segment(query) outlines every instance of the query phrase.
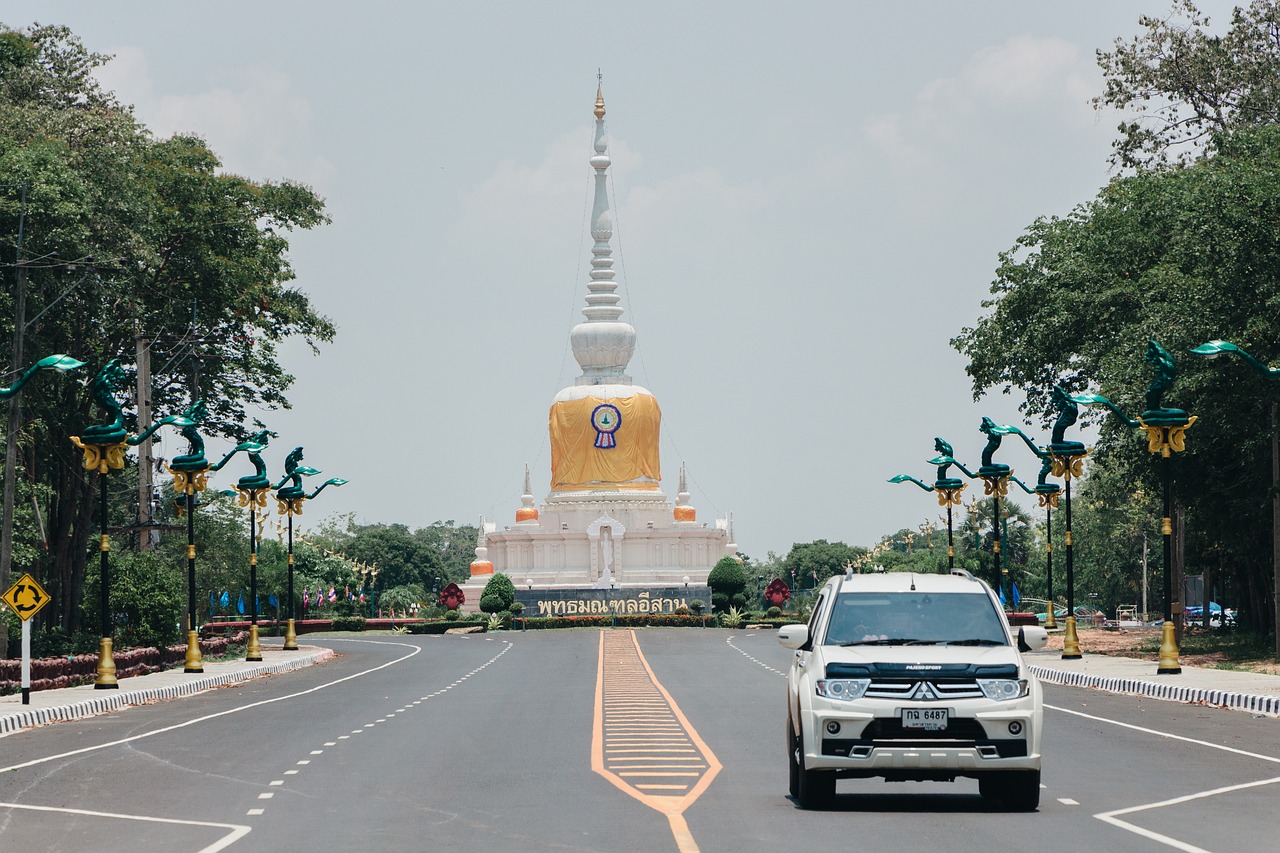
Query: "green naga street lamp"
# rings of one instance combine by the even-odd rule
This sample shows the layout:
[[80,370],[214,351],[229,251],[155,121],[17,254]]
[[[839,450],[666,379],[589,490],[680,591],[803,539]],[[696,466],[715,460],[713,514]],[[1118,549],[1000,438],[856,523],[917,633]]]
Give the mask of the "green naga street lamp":
[[978,431],[988,435],[988,440],[981,457],[982,463],[978,470],[978,475],[984,482],[984,494],[993,498],[993,550],[996,585],[1003,597],[1004,582],[1001,560],[1000,499],[1007,494],[1008,480],[1012,473],[1010,466],[994,462],[993,457],[994,452],[999,449],[1003,436],[1022,433],[1016,427],[995,424],[990,418],[984,417]]
[[946,507],[947,517],[948,551],[948,570],[954,570],[953,507],[962,504],[961,493],[967,485],[963,481],[949,476],[949,467],[955,465],[971,477],[975,476],[954,459],[951,445],[939,437],[935,437],[935,448],[941,455],[928,462],[938,466],[935,481],[931,486],[913,477],[903,474],[896,475],[887,481],[891,483],[912,482],[925,490],[936,493],[939,505]]
[[[296,447],[285,460],[285,475],[275,487],[279,514],[288,516],[287,563],[287,593],[289,605],[289,614],[283,649],[288,650],[298,649],[295,629],[296,607],[294,579],[293,517],[301,514],[304,501],[313,499],[328,485],[341,486],[348,481],[341,478],[329,478],[308,496],[301,485],[303,477],[322,473],[316,469],[300,465],[303,455],[303,447]],[[286,481],[291,485],[285,486]]]
[[198,424],[208,415],[204,400],[196,400],[183,414],[191,422],[180,430],[189,443],[188,452],[174,458],[168,467],[173,479],[174,492],[183,496],[178,509],[186,514],[188,539],[186,552],[188,581],[187,648],[184,665],[184,673],[204,673],[203,662],[198,639],[197,612],[195,586],[196,549],[194,535],[194,520],[197,492],[207,489],[207,474],[211,467],[204,454],[204,442],[197,429]]
[[[1055,386],[1052,393],[1053,406],[1060,412],[1053,426],[1048,452],[1049,473],[1065,481],[1065,523],[1064,540],[1066,556],[1067,611],[1062,660],[1081,659],[1075,612],[1074,561],[1072,522],[1072,481],[1083,474],[1083,461],[1088,452],[1082,442],[1065,440],[1065,429],[1075,424],[1078,418],[1077,398],[1073,398],[1060,386]],[[1041,497],[1041,505],[1045,506],[1048,520],[1052,508],[1058,505],[1057,486],[1045,483],[1046,473],[1043,468],[1039,480],[1046,488],[1046,495]],[[1048,619],[1053,619],[1051,533],[1050,527],[1049,580],[1049,593],[1050,603]],[[1047,489],[1051,485],[1054,492],[1049,497]]]
[[[1276,634],[1276,654],[1280,658],[1280,405],[1274,398],[1270,408],[1272,467],[1272,498],[1274,599]],[[1233,343],[1222,340],[1212,340],[1190,351],[1213,359],[1222,354],[1232,354],[1238,356],[1264,377],[1273,381],[1280,380],[1280,369],[1272,369]],[[1205,615],[1205,624],[1209,625],[1209,616]]]
[[[1143,359],[1155,369],[1155,377],[1146,392],[1145,400],[1147,408],[1138,419],[1130,419],[1111,401],[1099,395],[1091,394],[1079,395],[1073,398],[1078,403],[1104,405],[1132,427],[1140,427],[1147,432],[1149,452],[1160,454],[1163,495],[1163,516],[1162,523],[1164,570],[1164,621],[1157,674],[1181,674],[1173,616],[1175,612],[1172,583],[1173,533],[1171,514],[1171,470],[1172,454],[1185,451],[1185,433],[1198,419],[1181,409],[1163,407],[1162,399],[1176,377],[1176,365],[1171,355],[1156,340],[1150,340]],[[1176,611],[1181,612],[1180,601]]]
[[184,673],[202,673],[204,669],[198,637],[198,609],[196,605],[196,548],[194,534],[194,518],[198,492],[206,491],[208,474],[221,470],[236,453],[245,448],[242,444],[226,454],[217,464],[210,464],[204,454],[204,441],[197,430],[198,424],[207,417],[207,409],[203,400],[196,400],[182,415],[192,422],[180,430],[189,443],[188,452],[175,458],[168,467],[173,479],[174,492],[183,496],[178,503],[179,516],[185,514],[187,521],[188,626],[187,637],[188,645],[184,665]]
[[80,436],[72,436],[71,441],[84,452],[84,469],[98,471],[99,479],[100,553],[100,609],[101,633],[99,662],[96,670],[95,689],[117,689],[116,668],[112,652],[113,634],[109,603],[109,557],[110,545],[108,532],[106,475],[110,469],[120,470],[124,468],[124,454],[127,448],[140,444],[164,425],[189,426],[194,422],[183,416],[166,416],[137,436],[129,436],[124,426],[123,410],[114,395],[124,383],[125,376],[118,359],[111,359],[95,376],[90,384],[91,394],[95,402],[111,416],[111,422],[87,427]]
[[255,469],[255,474],[242,477],[238,480],[235,491],[239,496],[239,506],[249,508],[250,568],[250,584],[251,614],[248,645],[246,651],[246,662],[262,661],[262,655],[258,636],[257,567],[257,510],[266,506],[266,496],[272,485],[266,474],[266,466],[260,455],[275,433],[264,429],[253,435],[249,440],[238,445],[233,452],[241,450],[246,451]]

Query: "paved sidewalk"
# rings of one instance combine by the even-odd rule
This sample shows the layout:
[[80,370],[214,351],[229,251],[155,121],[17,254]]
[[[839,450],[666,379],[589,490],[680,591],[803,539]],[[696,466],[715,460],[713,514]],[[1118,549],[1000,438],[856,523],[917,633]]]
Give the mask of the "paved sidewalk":
[[1045,650],[1023,654],[1034,674],[1044,682],[1099,689],[1110,692],[1140,695],[1164,700],[1203,704],[1280,717],[1280,676],[1228,670],[1182,666],[1182,673],[1174,675],[1157,675],[1158,662],[1154,656],[1149,660],[1085,653],[1081,660],[1062,660],[1060,651]]
[[118,690],[98,690],[92,685],[30,692],[30,704],[22,705],[20,694],[0,696],[0,737],[27,727],[59,721],[80,719],[133,705],[193,695],[213,688],[265,675],[286,672],[326,660],[334,656],[332,649],[303,645],[297,651],[284,651],[280,646],[263,644],[263,661],[250,663],[242,659],[218,662],[205,661],[204,672],[187,674],[181,666],[162,672],[120,679]]

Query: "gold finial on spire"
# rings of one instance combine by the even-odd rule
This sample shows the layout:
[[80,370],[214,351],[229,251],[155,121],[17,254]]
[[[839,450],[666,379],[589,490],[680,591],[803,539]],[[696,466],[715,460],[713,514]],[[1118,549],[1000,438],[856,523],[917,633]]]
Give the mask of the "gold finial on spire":
[[597,79],[598,79],[597,96],[595,104],[594,114],[599,121],[604,117],[606,111],[602,94],[602,74],[598,68]]

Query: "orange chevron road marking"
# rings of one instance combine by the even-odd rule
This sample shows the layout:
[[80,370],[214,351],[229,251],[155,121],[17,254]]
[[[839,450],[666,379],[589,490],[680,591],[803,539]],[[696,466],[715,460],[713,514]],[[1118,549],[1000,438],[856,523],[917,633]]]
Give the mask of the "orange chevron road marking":
[[625,793],[666,816],[680,853],[697,853],[699,849],[682,814],[708,788],[722,766],[664,688],[658,682],[641,651],[634,631],[601,631],[592,744],[592,769]]

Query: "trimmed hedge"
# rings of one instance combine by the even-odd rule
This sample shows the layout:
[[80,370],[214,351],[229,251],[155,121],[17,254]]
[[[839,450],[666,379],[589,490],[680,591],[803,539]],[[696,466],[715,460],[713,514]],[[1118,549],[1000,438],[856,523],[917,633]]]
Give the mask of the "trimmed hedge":
[[479,626],[483,628],[487,627],[487,618],[483,621],[477,621],[473,619],[456,619],[450,620],[428,622],[408,623],[405,626],[410,634],[424,634],[429,635],[442,634],[452,629]]

